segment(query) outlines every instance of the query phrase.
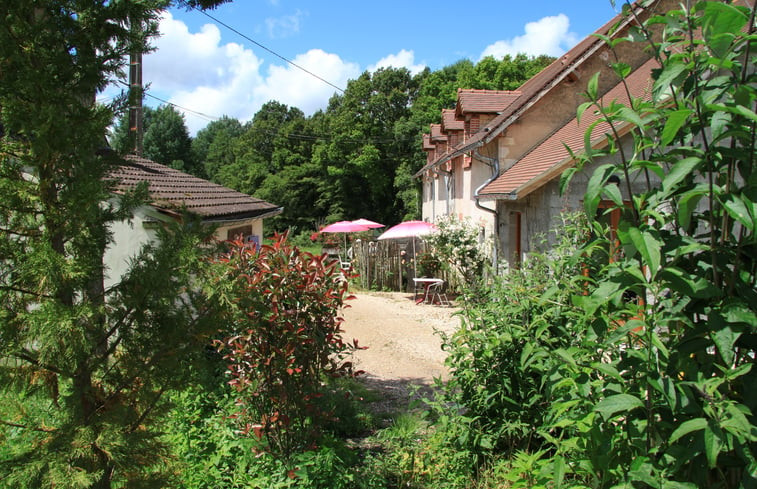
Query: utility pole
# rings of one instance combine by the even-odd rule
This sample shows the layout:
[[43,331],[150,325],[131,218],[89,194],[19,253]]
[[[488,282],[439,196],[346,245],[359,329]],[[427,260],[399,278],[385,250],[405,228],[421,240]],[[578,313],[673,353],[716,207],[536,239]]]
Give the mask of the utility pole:
[[[130,54],[129,81],[129,92],[128,96],[129,106],[129,146],[132,153],[142,157],[143,153],[143,94],[142,71],[142,53],[141,49],[134,49]],[[143,35],[141,25],[132,23],[131,28],[135,37],[139,38]]]

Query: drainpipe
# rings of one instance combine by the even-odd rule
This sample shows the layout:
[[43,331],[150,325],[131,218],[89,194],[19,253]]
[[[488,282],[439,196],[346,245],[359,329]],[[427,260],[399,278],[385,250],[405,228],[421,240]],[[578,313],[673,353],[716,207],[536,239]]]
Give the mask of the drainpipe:
[[499,162],[498,158],[492,158],[481,154],[476,147],[474,151],[473,156],[481,161],[492,169],[492,175],[474,191],[474,203],[477,208],[494,215],[495,222],[494,231],[496,237],[494,245],[492,260],[492,264],[496,271],[498,258],[499,222],[499,216],[497,210],[483,206],[480,201],[480,191],[499,176]]

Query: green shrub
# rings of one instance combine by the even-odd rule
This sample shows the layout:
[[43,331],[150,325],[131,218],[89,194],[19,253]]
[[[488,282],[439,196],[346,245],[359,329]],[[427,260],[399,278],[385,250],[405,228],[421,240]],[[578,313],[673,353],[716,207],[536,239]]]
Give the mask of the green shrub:
[[584,290],[585,282],[580,273],[586,261],[577,251],[577,242],[587,229],[578,216],[565,216],[556,247],[547,253],[533,253],[520,269],[512,269],[505,275],[494,278],[486,298],[466,310],[463,327],[446,341],[450,353],[447,362],[453,375],[448,387],[449,401],[460,411],[452,425],[461,423],[466,427],[458,435],[457,442],[461,449],[469,451],[482,463],[493,454],[510,454],[518,450],[539,450],[547,442],[539,431],[545,422],[551,400],[546,380],[571,350],[577,348],[579,311],[571,304],[571,296]]
[[236,415],[242,434],[254,436],[266,442],[264,448],[284,458],[314,445],[325,421],[331,417],[318,400],[324,396],[322,377],[351,374],[351,363],[342,361],[352,347],[342,340],[340,326],[342,319],[338,314],[346,296],[347,285],[334,263],[326,263],[322,257],[302,252],[288,244],[285,235],[279,235],[271,245],[264,245],[256,252],[239,243],[234,244],[232,250],[219,262],[217,278],[209,285],[209,293],[227,305],[230,336],[216,342],[226,361],[231,385],[237,393],[239,409]]

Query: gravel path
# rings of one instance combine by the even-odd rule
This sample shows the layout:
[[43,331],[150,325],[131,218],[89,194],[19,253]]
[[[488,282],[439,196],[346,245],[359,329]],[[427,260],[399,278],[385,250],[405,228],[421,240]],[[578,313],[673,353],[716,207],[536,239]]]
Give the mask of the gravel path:
[[436,330],[450,335],[460,325],[460,319],[454,315],[458,308],[423,304],[416,305],[411,294],[395,292],[356,292],[356,299],[346,302],[350,306],[344,309],[343,335],[346,340],[357,339],[360,345],[369,348],[355,352],[352,359],[356,369],[364,370],[363,380],[369,386],[381,391],[384,403],[397,405],[409,399],[415,385],[427,392],[434,378],[448,379],[448,372],[443,363],[447,354],[441,348],[442,341]]

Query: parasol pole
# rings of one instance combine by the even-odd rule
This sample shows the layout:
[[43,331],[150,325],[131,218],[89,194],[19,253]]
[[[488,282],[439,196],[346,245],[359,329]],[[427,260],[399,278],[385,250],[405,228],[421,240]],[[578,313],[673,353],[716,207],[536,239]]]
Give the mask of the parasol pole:
[[412,237],[413,249],[413,254],[414,274],[414,278],[417,278],[417,258],[416,253],[415,236]]

